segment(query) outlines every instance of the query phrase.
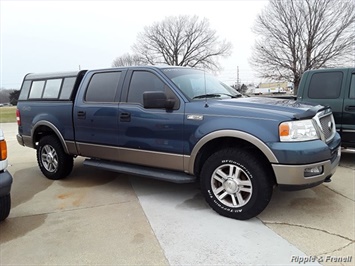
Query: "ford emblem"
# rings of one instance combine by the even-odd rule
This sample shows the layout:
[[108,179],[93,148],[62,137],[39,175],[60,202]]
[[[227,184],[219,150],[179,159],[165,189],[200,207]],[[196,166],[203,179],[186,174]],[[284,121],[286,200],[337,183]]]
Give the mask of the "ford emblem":
[[328,127],[329,131],[332,131],[333,125],[333,124],[330,120],[328,123]]

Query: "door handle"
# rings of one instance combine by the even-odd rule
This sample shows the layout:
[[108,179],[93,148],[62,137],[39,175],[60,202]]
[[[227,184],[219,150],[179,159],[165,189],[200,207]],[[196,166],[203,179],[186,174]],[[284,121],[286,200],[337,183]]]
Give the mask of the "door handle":
[[85,119],[86,117],[86,112],[84,111],[78,111],[77,115],[79,119]]
[[128,113],[124,112],[126,113],[121,113],[120,116],[120,121],[125,122],[130,122],[131,120],[131,115],[132,114]]
[[355,106],[346,106],[345,109],[347,111],[355,111]]

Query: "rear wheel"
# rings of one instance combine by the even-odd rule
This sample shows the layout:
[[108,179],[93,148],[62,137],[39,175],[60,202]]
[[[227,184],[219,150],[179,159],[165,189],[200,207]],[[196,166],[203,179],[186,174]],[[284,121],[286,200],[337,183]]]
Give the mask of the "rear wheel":
[[72,170],[73,166],[73,157],[65,153],[63,148],[60,142],[57,137],[52,135],[48,135],[43,137],[39,142],[37,150],[37,159],[39,167],[42,173],[49,179],[56,180],[64,178],[69,175]]
[[254,217],[263,211],[266,207],[271,199],[273,187],[271,172],[268,167],[259,160],[252,153],[242,150],[231,149],[229,148],[217,152],[208,158],[202,168],[200,179],[202,192],[207,202],[215,211],[221,215],[235,219],[244,220]]

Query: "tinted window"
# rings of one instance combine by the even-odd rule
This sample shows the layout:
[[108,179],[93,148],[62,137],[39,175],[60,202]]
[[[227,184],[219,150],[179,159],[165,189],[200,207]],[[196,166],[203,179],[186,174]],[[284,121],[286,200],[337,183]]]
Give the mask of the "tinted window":
[[165,84],[155,75],[149,72],[143,71],[135,71],[132,76],[129,89],[127,102],[141,103],[143,106],[143,93],[147,91],[160,91],[165,92]]
[[75,77],[71,77],[69,78],[65,78],[63,84],[60,96],[60,99],[70,99],[74,86],[76,79]]
[[116,93],[121,72],[108,72],[106,73],[100,73],[94,74],[91,80],[86,93],[85,100],[91,102],[114,102],[115,100]]
[[30,93],[29,98],[41,98],[45,82],[46,81],[33,81],[32,84]]
[[349,98],[350,98],[354,99],[355,97],[355,75],[353,74],[352,76],[350,90]]
[[29,90],[31,85],[31,81],[28,81],[28,80],[24,82],[22,86],[20,96],[19,95],[19,100],[26,100],[28,96]]
[[241,94],[230,87],[223,83],[213,76],[200,70],[188,68],[169,68],[162,70],[189,99],[193,99],[194,97],[206,94],[218,94],[220,99],[225,98],[230,98],[230,96],[237,97],[241,96]]
[[43,97],[41,98],[58,98],[58,97],[62,82],[62,79],[49,79],[51,80],[47,80],[44,90]]
[[339,97],[341,89],[342,77],[343,76],[342,72],[333,72],[331,73],[325,72],[323,73],[317,73],[313,74],[312,78],[311,78],[309,90],[308,94],[309,98],[318,99],[334,99]]

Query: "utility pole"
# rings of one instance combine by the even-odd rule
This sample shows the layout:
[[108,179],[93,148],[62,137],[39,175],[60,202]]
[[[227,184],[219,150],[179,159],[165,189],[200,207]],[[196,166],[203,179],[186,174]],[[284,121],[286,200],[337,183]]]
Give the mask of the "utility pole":
[[240,88],[239,72],[239,66],[237,66],[237,90],[241,89]]

